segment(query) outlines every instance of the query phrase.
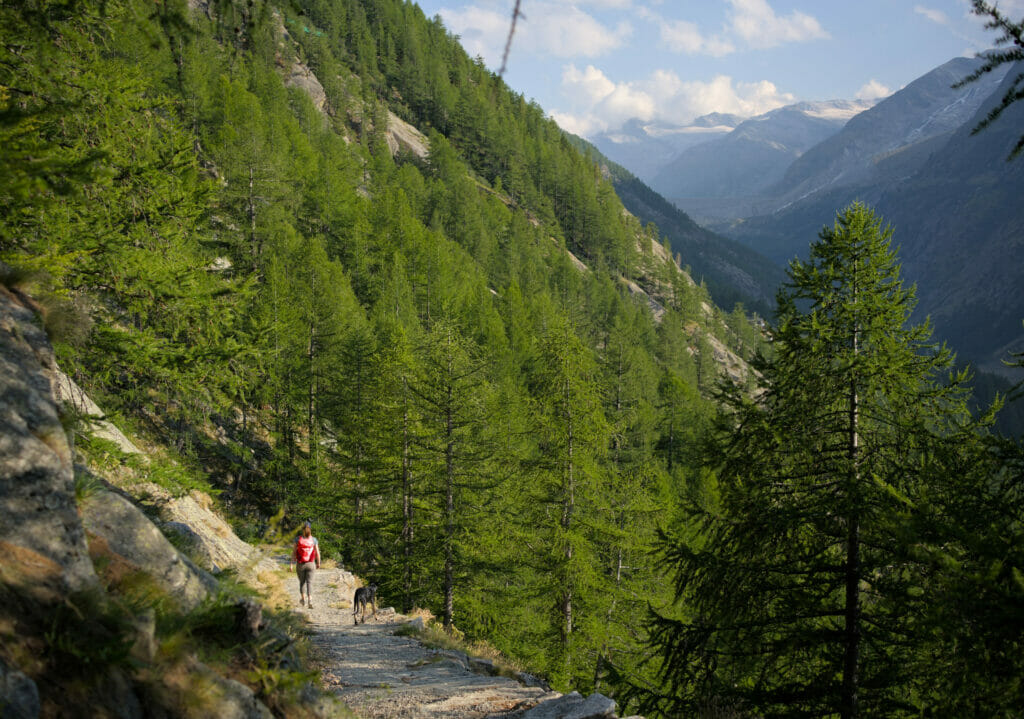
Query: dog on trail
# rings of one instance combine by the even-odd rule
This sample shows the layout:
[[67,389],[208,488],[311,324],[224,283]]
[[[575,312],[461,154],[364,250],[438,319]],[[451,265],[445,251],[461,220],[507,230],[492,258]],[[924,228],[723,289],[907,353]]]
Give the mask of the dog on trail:
[[356,588],[353,601],[353,615],[355,624],[360,623],[357,614],[361,619],[364,624],[366,620],[365,611],[367,604],[371,605],[373,610],[372,617],[376,616],[376,598],[377,584],[371,584],[368,586]]

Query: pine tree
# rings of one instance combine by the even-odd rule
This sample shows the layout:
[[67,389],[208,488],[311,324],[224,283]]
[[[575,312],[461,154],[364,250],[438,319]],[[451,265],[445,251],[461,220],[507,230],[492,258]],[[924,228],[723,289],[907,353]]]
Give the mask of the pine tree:
[[902,285],[889,231],[868,207],[856,203],[838,214],[834,227],[823,230],[807,261],[791,263],[790,282],[779,294],[779,324],[773,331],[774,357],[761,363],[766,393],[755,401],[733,391],[711,457],[717,468],[721,502],[694,511],[698,532],[679,530],[663,548],[674,573],[680,616],[656,615],[651,626],[652,640],[660,655],[664,691],[648,694],[647,705],[673,715],[724,706],[765,716],[900,715],[911,712],[906,664],[912,636],[900,604],[916,574],[902,559],[898,537],[906,506],[932,482],[940,437],[965,420],[961,392],[938,376],[950,363],[949,352],[929,346],[927,325],[907,326],[914,291]]
[[[1001,116],[1006,109],[1024,97],[1024,73],[1019,73],[1019,63],[1024,60],[1024,18],[1016,22],[999,9],[998,3],[990,3],[985,0],[971,0],[973,14],[986,18],[985,28],[1001,32],[994,43],[998,46],[1010,46],[984,53],[985,61],[980,67],[965,78],[953,86],[962,87],[1005,64],[1016,63],[1011,72],[1018,72],[1012,84],[1001,99],[1000,104],[991,110],[986,117],[973,128],[972,135],[982,131]],[[1024,153],[1024,134],[1016,142],[1007,159],[1012,160]]]
[[492,463],[499,445],[493,430],[498,427],[486,374],[486,359],[449,317],[435,323],[425,337],[420,350],[420,370],[413,379],[412,392],[415,397],[420,426],[416,443],[426,486],[431,495],[431,514],[436,518],[434,532],[437,539],[438,561],[431,565],[439,567],[442,622],[445,630],[451,632],[454,627],[456,595],[463,588],[469,569],[464,545],[474,532],[472,508],[483,504],[472,499],[502,480],[502,471]]
[[586,637],[576,635],[598,580],[594,559],[594,538],[584,519],[592,516],[603,469],[599,461],[608,448],[609,428],[601,406],[596,362],[564,316],[551,313],[532,359],[531,392],[536,402],[538,442],[534,463],[538,471],[533,527],[543,539],[546,562],[537,568],[542,573],[543,595],[552,602],[547,606],[554,635],[550,670],[557,680],[565,682],[577,667]]

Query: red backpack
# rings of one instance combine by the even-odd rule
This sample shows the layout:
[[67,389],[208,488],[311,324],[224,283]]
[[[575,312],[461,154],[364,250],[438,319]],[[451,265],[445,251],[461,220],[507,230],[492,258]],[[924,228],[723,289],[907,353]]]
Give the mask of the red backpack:
[[301,564],[315,561],[317,552],[317,541],[313,536],[307,537],[299,536],[296,541],[295,556],[297,563]]

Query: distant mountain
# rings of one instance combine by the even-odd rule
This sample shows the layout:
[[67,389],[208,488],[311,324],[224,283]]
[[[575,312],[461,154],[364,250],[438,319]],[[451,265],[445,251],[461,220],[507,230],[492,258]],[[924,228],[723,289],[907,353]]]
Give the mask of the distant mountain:
[[619,128],[594,135],[590,141],[604,156],[621,165],[648,183],[663,166],[689,147],[721,137],[729,133],[743,121],[741,117],[725,113],[713,113],[698,118],[689,124],[677,125],[632,119]]
[[787,169],[803,153],[839,131],[852,117],[871,107],[872,102],[837,100],[826,102],[802,103],[786,106],[744,121],[726,135],[686,149],[654,176],[650,186],[668,198],[738,198],[756,196],[782,178]]
[[663,237],[667,238],[673,252],[679,256],[683,265],[689,267],[691,276],[698,283],[703,281],[716,304],[721,307],[731,307],[739,302],[765,316],[770,316],[774,309],[775,291],[784,279],[783,268],[763,255],[738,242],[705,229],[626,169],[605,156],[589,142],[581,138],[569,135],[572,142],[583,151],[591,154],[608,174],[623,205],[645,224],[652,222],[656,224]]
[[[858,198],[873,205],[895,229],[906,279],[918,285],[918,317],[931,316],[938,338],[948,341],[963,358],[994,372],[1008,372],[999,362],[1010,349],[1024,349],[1024,286],[1019,275],[1024,259],[1024,160],[1005,161],[1024,124],[1024,102],[1012,106],[989,128],[973,137],[970,131],[1004,95],[1012,78],[1024,70],[1024,62],[1012,68],[999,86],[987,78],[983,84],[946,93],[941,83],[952,84],[975,66],[976,61],[959,59],[940,67],[848,124],[842,133],[805,154],[785,176],[790,188],[809,188],[825,183],[772,213],[727,225],[724,232],[780,262],[804,253],[822,225],[830,222],[836,210]],[[978,90],[987,91],[987,97],[977,98]]]
[[762,193],[774,199],[773,210],[828,188],[847,185],[873,184],[911,174],[922,166],[936,146],[928,141],[948,136],[973,117],[979,108],[999,85],[1006,72],[1006,66],[962,88],[955,89],[951,86],[977,68],[983,61],[975,58],[956,58],[933,70],[849,121],[840,132],[807,151],[794,161],[777,184]]

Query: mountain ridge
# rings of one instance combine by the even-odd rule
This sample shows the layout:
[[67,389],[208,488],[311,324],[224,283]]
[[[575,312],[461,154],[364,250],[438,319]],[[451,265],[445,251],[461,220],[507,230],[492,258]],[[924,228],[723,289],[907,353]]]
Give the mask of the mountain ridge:
[[[876,147],[859,140],[862,158],[881,158],[870,164],[870,174],[861,172],[869,164],[858,158],[847,179],[780,206],[774,212],[718,225],[719,231],[760,250],[779,261],[800,253],[833,210],[855,199],[871,203],[896,229],[896,243],[901,246],[908,280],[918,283],[918,316],[931,315],[939,337],[949,341],[962,357],[988,371],[1013,374],[1002,365],[1008,349],[1024,342],[1019,322],[1024,316],[1024,298],[1013,270],[1024,258],[1024,220],[1018,199],[1024,190],[1024,164],[1005,161],[1013,142],[1014,127],[1024,121],[1020,107],[1009,108],[1006,121],[974,136],[973,128],[1000,99],[1014,75],[1024,69],[1019,65],[1001,74],[1001,84],[979,86],[987,91],[983,101],[971,98],[972,113],[953,130],[936,129],[932,137],[892,149],[892,133]],[[928,80],[932,89],[942,90],[942,84],[976,64],[953,60]],[[838,137],[825,141],[830,156],[838,156],[833,147],[842,140]],[[878,123],[866,117],[863,124],[870,127]],[[817,154],[812,150],[794,165]],[[858,138],[867,137],[856,127]],[[805,176],[802,169],[793,176]]]
[[652,187],[678,204],[683,201],[675,198],[710,198],[754,196],[781,179],[787,168],[806,151],[836,133],[853,116],[871,107],[873,102],[835,100],[822,102],[803,102],[785,106],[745,120],[725,136],[687,148],[660,169],[652,181]]

